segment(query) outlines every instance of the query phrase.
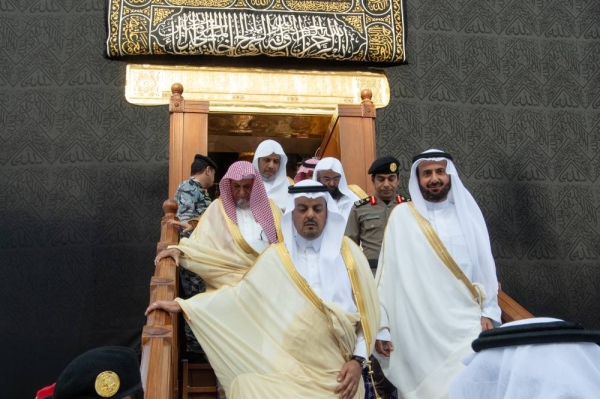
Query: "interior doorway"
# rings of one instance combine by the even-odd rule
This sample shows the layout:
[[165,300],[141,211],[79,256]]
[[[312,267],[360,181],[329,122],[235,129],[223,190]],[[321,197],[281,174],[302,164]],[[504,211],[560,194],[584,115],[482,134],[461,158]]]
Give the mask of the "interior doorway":
[[231,164],[239,160],[244,160],[252,162],[255,150],[262,141],[269,139],[276,141],[281,145],[288,158],[286,174],[291,178],[295,176],[298,165],[303,159],[315,156],[329,127],[331,116],[315,115],[256,114],[239,114],[209,113],[208,118],[208,156],[218,164],[218,170],[213,188],[208,193],[215,199],[218,195],[218,183]]

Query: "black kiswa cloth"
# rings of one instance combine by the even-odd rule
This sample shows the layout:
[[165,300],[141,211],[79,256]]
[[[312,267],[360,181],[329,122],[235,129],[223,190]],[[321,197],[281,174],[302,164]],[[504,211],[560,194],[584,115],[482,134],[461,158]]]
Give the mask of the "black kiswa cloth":
[[560,321],[545,323],[535,323],[496,328],[494,329],[482,332],[476,340],[472,342],[472,347],[475,352],[487,349],[503,347],[536,344],[567,343],[592,342],[600,345],[600,330],[585,330],[584,327],[577,323]]

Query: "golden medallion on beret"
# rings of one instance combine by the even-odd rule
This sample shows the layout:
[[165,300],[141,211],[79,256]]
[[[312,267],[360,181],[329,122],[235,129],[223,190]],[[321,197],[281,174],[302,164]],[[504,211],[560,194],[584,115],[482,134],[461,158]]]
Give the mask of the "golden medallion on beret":
[[120,387],[120,380],[117,374],[111,371],[104,371],[97,376],[95,383],[95,389],[98,395],[102,397],[108,398],[114,396],[118,391]]
[[391,163],[390,166],[390,170],[391,172],[395,172],[397,169],[397,165],[395,163]]

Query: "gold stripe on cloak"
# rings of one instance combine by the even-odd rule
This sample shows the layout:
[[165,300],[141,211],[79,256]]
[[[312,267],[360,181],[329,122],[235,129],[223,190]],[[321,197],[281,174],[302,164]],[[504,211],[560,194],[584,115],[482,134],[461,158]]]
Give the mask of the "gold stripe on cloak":
[[[387,231],[390,225],[389,221],[385,226],[381,249],[380,250],[380,258],[378,262],[377,272],[379,272],[379,265],[381,265],[381,272],[379,273],[379,277],[375,284],[378,288],[382,278],[385,270],[385,241],[386,243],[385,237],[387,237]],[[399,208],[408,202],[404,202],[392,209],[392,212]],[[388,217],[388,221],[391,220],[391,213]]]
[[357,266],[351,251],[345,239],[342,241],[341,254],[347,269],[355,301],[359,314],[367,349],[371,348],[371,344],[373,341],[373,337],[371,331],[371,321],[368,320],[365,299],[360,289],[359,278],[357,270]]
[[359,186],[354,184],[350,184],[347,188],[360,198],[365,198],[368,196],[364,190],[360,187]]
[[456,263],[439,237],[431,225],[429,221],[420,214],[413,203],[409,202],[408,204],[412,213],[425,236],[436,253],[442,262],[452,273],[455,277],[463,282],[470,292],[475,300],[478,304],[482,303],[481,293],[479,291],[469,280],[464,273]]
[[349,361],[349,354],[345,353],[344,347],[335,334],[333,333],[334,329],[331,318],[330,313],[325,310],[325,306],[321,298],[317,295],[304,278],[297,270],[294,265],[290,255],[284,243],[273,244],[279,255],[279,256],[296,285],[309,301],[319,310],[324,314],[327,320],[329,328],[333,336],[337,341],[340,352],[346,361]]
[[318,308],[321,312],[325,313],[324,305],[322,299],[317,295],[304,278],[297,270],[294,265],[290,255],[284,243],[279,243],[277,244],[273,244],[277,250],[278,254],[293,280],[300,290],[313,305]]
[[274,201],[270,199],[269,202],[275,225],[278,242],[281,243],[283,242],[283,234],[281,228],[282,213],[280,209]]

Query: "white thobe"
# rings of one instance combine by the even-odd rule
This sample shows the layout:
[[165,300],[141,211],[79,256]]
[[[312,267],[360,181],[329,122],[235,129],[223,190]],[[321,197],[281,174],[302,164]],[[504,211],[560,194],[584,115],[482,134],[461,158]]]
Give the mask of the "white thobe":
[[342,195],[339,199],[335,200],[336,205],[337,205],[341,215],[345,218],[346,222],[348,218],[354,203],[352,198],[344,194],[342,194]]
[[[320,298],[327,298],[331,296],[327,294],[327,286],[324,285],[321,278],[321,272],[319,269],[319,252],[321,247],[323,235],[314,240],[308,240],[298,235],[295,236],[296,248],[296,259],[293,259],[294,265],[297,270]],[[357,333],[357,342],[353,354],[367,359],[367,352],[365,338],[359,323]],[[346,310],[357,312],[356,304],[354,302],[338,303],[335,304]]]
[[255,219],[250,208],[245,208],[236,207],[237,224],[244,239],[256,252],[260,253],[270,244],[267,236],[260,225]]
[[[473,283],[483,283],[481,272],[478,266],[472,264],[467,243],[460,224],[456,207],[451,198],[444,201],[436,203],[426,201],[427,213],[423,215],[430,223],[454,260],[461,269],[467,278]],[[492,318],[490,314],[497,314],[497,311],[491,312],[491,310],[499,308],[497,302],[488,297],[484,302],[482,310],[482,316]]]

